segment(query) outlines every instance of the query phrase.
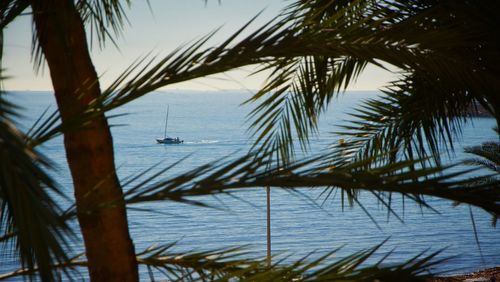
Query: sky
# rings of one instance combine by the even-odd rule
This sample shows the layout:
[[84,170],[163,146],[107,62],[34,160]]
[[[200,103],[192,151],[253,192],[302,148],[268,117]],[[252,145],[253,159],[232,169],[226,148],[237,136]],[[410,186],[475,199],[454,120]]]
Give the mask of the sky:
[[[180,46],[199,38],[218,28],[221,28],[210,43],[215,44],[222,41],[259,13],[262,12],[248,30],[255,30],[266,22],[276,17],[282,9],[292,1],[288,0],[169,0],[150,0],[151,10],[145,0],[132,1],[132,6],[126,10],[129,21],[122,35],[116,39],[119,49],[109,42],[102,50],[93,41],[91,53],[92,60],[101,79],[101,88],[106,87],[137,59],[149,53],[163,56]],[[37,75],[34,71],[31,55],[31,43],[32,29],[30,15],[20,17],[8,26],[4,34],[4,56],[3,67],[8,78],[4,83],[6,90],[52,90],[48,68],[44,67]],[[255,90],[262,86],[266,77],[266,73],[248,76],[256,67],[247,67],[240,70],[187,82],[171,85],[166,89],[207,90],[221,90],[238,89]],[[356,83],[349,90],[376,90],[395,78],[394,74],[374,66],[368,66]]]

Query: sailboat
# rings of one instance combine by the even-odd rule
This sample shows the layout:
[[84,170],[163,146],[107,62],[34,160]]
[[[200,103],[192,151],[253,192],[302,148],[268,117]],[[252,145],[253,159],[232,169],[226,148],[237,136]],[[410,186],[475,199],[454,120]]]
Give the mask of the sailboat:
[[172,138],[174,137],[168,137],[167,134],[168,116],[169,112],[169,108],[167,105],[167,111],[165,123],[164,133],[164,137],[161,139],[156,139],[157,142],[161,144],[179,144],[184,142],[182,139],[181,141],[179,137]]

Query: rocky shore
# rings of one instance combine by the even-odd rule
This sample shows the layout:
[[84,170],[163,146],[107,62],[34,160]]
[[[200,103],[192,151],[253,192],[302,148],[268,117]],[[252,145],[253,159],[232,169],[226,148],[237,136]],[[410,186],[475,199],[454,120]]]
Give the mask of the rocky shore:
[[459,281],[474,282],[500,282],[500,267],[493,267],[495,268],[490,268],[475,272],[469,273],[469,274],[449,276],[443,277],[437,277],[429,279],[428,282],[455,282]]

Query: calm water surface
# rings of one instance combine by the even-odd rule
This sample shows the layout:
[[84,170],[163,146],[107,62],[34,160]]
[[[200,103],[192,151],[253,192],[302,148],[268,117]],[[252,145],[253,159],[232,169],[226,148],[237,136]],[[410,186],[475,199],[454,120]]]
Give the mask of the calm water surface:
[[[394,208],[404,220],[403,224],[393,216],[387,217],[387,211],[367,194],[362,194],[361,201],[378,223],[380,230],[358,206],[342,210],[339,197],[329,199],[321,209],[301,197],[275,188],[271,193],[272,205],[272,247],[275,254],[290,254],[292,259],[302,257],[315,250],[319,254],[344,246],[336,256],[338,258],[375,245],[390,237],[374,259],[380,258],[394,249],[387,262],[401,262],[425,250],[435,251],[446,248],[440,257],[455,257],[438,267],[438,271],[462,272],[500,265],[500,230],[491,227],[491,217],[477,209],[473,209],[482,251],[482,259],[475,241],[468,206],[452,207],[452,203],[436,199],[427,199],[439,214],[406,202],[403,209],[401,200],[394,201]],[[141,173],[152,167],[151,173],[178,161],[184,159],[162,177],[167,178],[225,157],[235,157],[243,154],[249,147],[248,124],[244,120],[251,106],[239,106],[250,94],[235,92],[181,92],[171,91],[152,94],[125,106],[113,114],[126,113],[126,115],[111,119],[118,173],[121,179]],[[246,245],[257,255],[264,256],[266,247],[265,192],[261,187],[236,194],[246,201],[228,197],[206,198],[205,202],[222,206],[223,210],[201,208],[188,205],[165,202],[143,205],[136,207],[156,209],[162,213],[131,210],[129,216],[132,236],[137,250],[142,250],[153,244],[165,244],[178,241],[175,251],[203,250]],[[328,132],[335,131],[335,125],[347,118],[346,113],[362,99],[375,96],[377,92],[351,92],[339,99],[323,117],[320,124],[320,135],[311,140],[311,152],[319,152],[338,138]],[[453,161],[466,158],[461,148],[494,139],[494,119],[476,119],[464,129],[463,138],[457,143],[456,154],[451,157]],[[50,92],[16,92],[11,99],[20,103],[25,109],[21,126],[30,124],[49,106],[55,108]],[[60,165],[54,174],[59,183],[72,195],[71,181],[67,167],[61,137],[43,146],[42,151]],[[167,104],[170,108],[168,131],[171,136],[186,140],[182,145],[157,145],[155,139],[163,136],[165,113]],[[0,257],[0,272],[12,269],[13,263],[5,257],[3,264]],[[305,189],[304,194],[314,200],[319,195],[317,191]]]

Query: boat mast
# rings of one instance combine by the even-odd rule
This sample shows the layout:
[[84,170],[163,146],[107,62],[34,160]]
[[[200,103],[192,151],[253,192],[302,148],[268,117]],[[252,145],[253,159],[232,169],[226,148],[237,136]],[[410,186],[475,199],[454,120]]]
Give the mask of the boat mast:
[[164,134],[164,138],[166,138],[166,135],[168,122],[169,106],[167,106],[167,111],[165,125]]

